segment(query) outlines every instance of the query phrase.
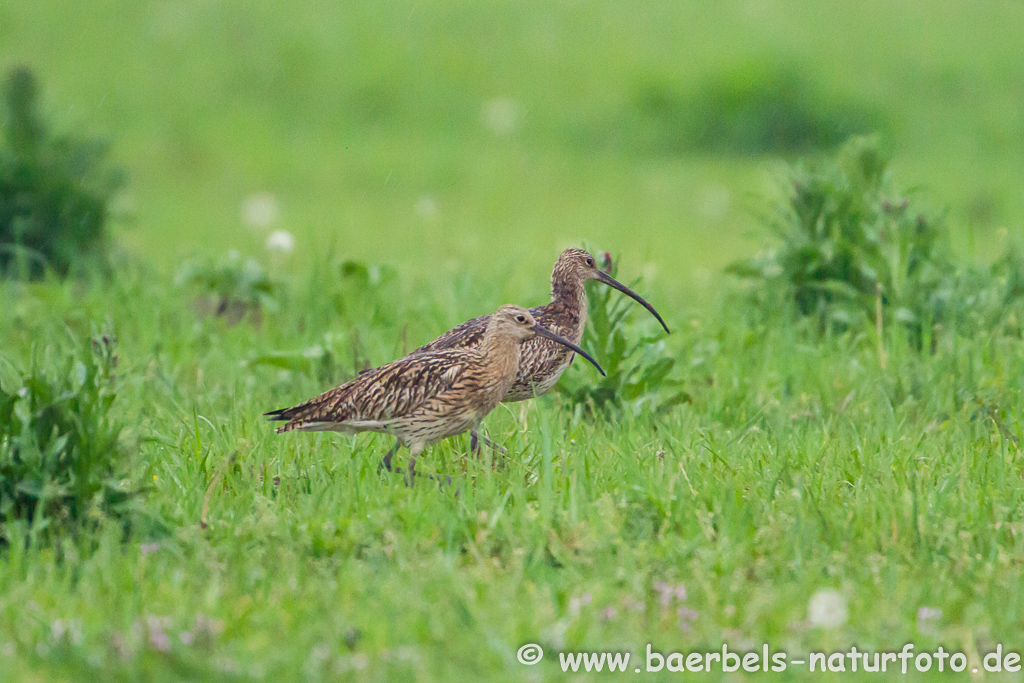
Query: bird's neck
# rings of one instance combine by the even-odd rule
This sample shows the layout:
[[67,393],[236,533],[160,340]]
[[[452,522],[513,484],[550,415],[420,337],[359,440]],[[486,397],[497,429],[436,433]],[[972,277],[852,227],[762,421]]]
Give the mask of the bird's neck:
[[511,385],[518,371],[519,365],[519,340],[507,334],[499,334],[493,327],[489,327],[485,332],[479,347],[480,354],[499,380],[498,384],[506,384],[502,397]]
[[588,316],[588,300],[583,281],[574,276],[566,276],[554,271],[552,275],[551,290],[551,302],[548,307],[556,312],[558,317],[569,328],[564,330],[572,342],[578,343]]

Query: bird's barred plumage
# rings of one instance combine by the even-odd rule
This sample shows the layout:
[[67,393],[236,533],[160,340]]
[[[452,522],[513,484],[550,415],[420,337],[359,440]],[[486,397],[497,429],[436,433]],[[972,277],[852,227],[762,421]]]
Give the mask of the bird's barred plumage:
[[296,406],[267,413],[272,420],[287,421],[277,432],[328,430],[346,432],[376,431],[394,434],[404,445],[417,448],[474,428],[501,400],[509,390],[518,368],[520,343],[536,334],[536,323],[526,310],[517,306],[502,306],[492,317],[479,342],[472,347],[449,349],[412,355],[362,373],[347,383]]
[[[518,369],[520,344],[538,335],[551,338],[569,346],[602,369],[586,352],[538,324],[525,308],[506,304],[492,315],[480,340],[476,346],[416,354],[363,373],[349,382],[297,406],[267,413],[271,420],[287,421],[277,433],[299,430],[338,431],[351,433],[370,431],[390,433],[410,449],[408,475],[410,484],[415,476],[415,461],[425,446],[444,438],[475,429],[481,420],[499,404],[510,388]],[[393,450],[381,462],[390,471]]]
[[[494,360],[485,358],[478,349],[454,349],[404,358],[361,374],[349,382],[295,407],[273,412],[273,418],[288,421],[278,432],[297,430],[370,431],[393,433],[407,444],[415,439],[429,443],[465,431],[473,426],[498,404],[511,383],[513,372],[494,372]],[[510,364],[517,362],[513,347]]]
[[[574,352],[562,345],[549,339],[536,337],[522,343],[519,350],[519,368],[514,381],[503,401],[508,402],[522,401],[547,392],[557,381],[573,360]],[[584,292],[582,301],[571,305],[561,299],[546,305],[529,309],[531,314],[539,324],[577,345],[582,338],[586,317],[586,301]],[[411,355],[415,355],[459,348],[473,348],[480,343],[490,317],[486,315],[466,321],[427,344],[414,350]]]
[[[578,346],[583,336],[588,313],[588,304],[584,282],[589,279],[597,279],[625,292],[650,310],[664,326],[664,322],[647,302],[598,269],[592,255],[581,249],[566,249],[559,257],[552,271],[550,303],[529,309],[538,323]],[[503,402],[515,402],[529,399],[545,393],[554,386],[573,359],[574,353],[564,346],[545,338],[533,338],[520,345],[519,371]],[[471,348],[480,343],[491,316],[484,315],[467,321],[450,330],[431,342],[414,350],[412,355],[454,348]]]
[[[372,370],[364,371],[351,381],[295,407],[269,412],[270,419],[288,422],[277,433],[296,430],[371,431],[390,433],[411,449],[410,474],[416,457],[426,444],[473,429],[499,402],[521,401],[549,391],[579,352],[602,371],[596,361],[579,347],[587,316],[586,279],[597,279],[629,295],[643,305],[665,326],[660,316],[644,299],[597,268],[591,254],[579,249],[566,249],[559,257],[551,275],[551,303],[528,310],[515,306],[504,306],[491,315],[475,318],[459,325],[404,358]],[[390,454],[384,458],[384,466],[390,469]]]

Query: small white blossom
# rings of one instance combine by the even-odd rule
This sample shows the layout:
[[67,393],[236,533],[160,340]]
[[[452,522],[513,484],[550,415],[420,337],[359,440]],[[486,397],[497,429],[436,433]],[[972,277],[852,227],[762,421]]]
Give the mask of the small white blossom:
[[685,601],[687,597],[687,592],[684,584],[673,585],[667,582],[659,581],[654,584],[654,589],[659,595],[659,601],[662,606],[668,607],[674,599],[681,601]]
[[439,210],[438,204],[434,197],[428,195],[424,195],[418,199],[415,206],[415,210],[418,216],[424,220],[431,221],[437,217]]
[[592,595],[589,593],[583,593],[582,596],[570,598],[569,605],[569,614],[574,617],[580,613],[582,607],[588,605],[592,602]]
[[242,222],[251,229],[265,229],[277,222],[279,213],[277,202],[273,194],[262,192],[252,195],[243,201],[241,209]]
[[165,631],[159,630],[149,632],[149,643],[154,649],[160,652],[170,652],[172,646],[170,638]]
[[485,126],[498,136],[507,136],[513,133],[517,127],[519,115],[519,109],[516,103],[509,98],[498,97],[488,101],[483,105],[482,118]]
[[57,619],[51,623],[51,635],[54,642],[57,643],[66,642],[76,646],[80,644],[82,639],[81,624],[80,620],[69,620]]
[[698,612],[687,607],[683,606],[677,609],[677,615],[679,622],[679,626],[680,630],[685,632],[691,630],[693,621],[699,616]]
[[172,645],[171,640],[166,631],[170,626],[171,622],[171,618],[151,615],[146,615],[145,620],[146,630],[148,634],[148,641],[151,647],[156,650],[165,653],[170,651]]
[[282,253],[286,255],[291,253],[294,249],[295,241],[294,237],[290,232],[283,230],[276,230],[269,235],[266,242],[266,247],[269,251]]
[[815,593],[809,602],[808,611],[808,621],[811,626],[825,628],[834,628],[842,625],[847,619],[847,606],[845,597],[836,590],[824,589]]

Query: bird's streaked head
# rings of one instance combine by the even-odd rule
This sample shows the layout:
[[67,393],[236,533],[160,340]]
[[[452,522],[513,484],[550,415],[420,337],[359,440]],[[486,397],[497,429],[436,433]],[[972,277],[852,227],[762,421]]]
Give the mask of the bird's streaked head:
[[488,326],[488,335],[493,330],[500,335],[507,334],[522,342],[537,336],[546,338],[564,346],[585,358],[590,362],[604,375],[604,371],[595,359],[577,345],[552,332],[538,323],[527,309],[514,305],[504,305],[494,313]]
[[509,335],[519,340],[525,340],[533,337],[536,333],[534,329],[536,321],[528,310],[520,306],[508,304],[500,307],[492,316],[492,323],[500,333]]
[[598,277],[599,268],[596,258],[584,249],[570,248],[563,251],[559,256],[554,268],[555,273],[562,277],[575,279],[581,282]]
[[[575,279],[580,283],[593,279],[603,283],[625,294],[639,303],[651,313],[668,333],[668,328],[661,316],[645,299],[628,287],[617,281],[602,269],[595,258],[588,252],[581,249],[571,248],[563,251],[556,263],[553,275],[553,291],[555,287],[555,282],[560,282],[570,279]],[[609,255],[605,253],[605,258],[610,268],[611,259]]]

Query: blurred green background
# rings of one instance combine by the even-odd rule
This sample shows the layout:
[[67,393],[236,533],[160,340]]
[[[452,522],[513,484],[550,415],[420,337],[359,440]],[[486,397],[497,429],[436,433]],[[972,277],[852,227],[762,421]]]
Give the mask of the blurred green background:
[[640,7],[605,1],[309,3],[182,0],[66,2],[6,0],[0,4],[0,66],[31,65],[42,82],[45,115],[61,130],[99,132],[112,141],[115,160],[129,172],[130,188],[119,200],[121,243],[166,270],[198,251],[262,251],[268,230],[282,228],[296,235],[295,260],[310,258],[329,246],[345,257],[396,263],[419,274],[508,263],[523,282],[544,281],[558,249],[586,240],[620,254],[646,275],[688,289],[762,243],[756,212],[776,187],[778,160],[829,148],[846,132],[880,130],[894,153],[903,184],[920,185],[939,206],[947,205],[958,241],[982,258],[1003,232],[1024,224],[1024,2],[1009,0],[979,3],[901,2],[812,3],[759,0],[720,2],[649,2]]
[[[80,557],[72,544],[8,551],[0,569],[0,679],[223,679],[227,674],[272,678],[355,666],[354,679],[522,680],[530,674],[512,658],[521,643],[690,647],[747,641],[826,651],[851,643],[884,651],[915,638],[978,654],[1023,632],[1020,458],[1024,349],[1020,344],[1023,256],[1004,269],[916,274],[924,322],[857,308],[848,333],[824,333],[770,297],[736,297],[722,266],[769,242],[763,214],[782,188],[784,164],[831,152],[848,134],[878,131],[895,156],[896,187],[919,186],[925,206],[943,207],[959,258],[985,262],[1022,233],[1024,218],[1024,1],[891,3],[534,1],[252,2],[237,0],[0,0],[0,69],[28,65],[40,79],[44,119],[58,132],[104,136],[130,181],[113,202],[115,237],[132,257],[113,279],[0,283],[0,351],[22,365],[53,381],[52,402],[66,403],[67,350],[111,322],[123,355],[115,414],[123,412],[125,469],[145,481],[147,508],[168,522],[162,536],[141,530],[126,544],[119,528],[85,536]],[[674,334],[644,347],[640,360],[676,363],[665,386],[689,398],[669,412],[590,420],[564,393],[494,411],[487,428],[515,454],[503,468],[465,456],[465,439],[434,446],[424,466],[459,477],[461,489],[408,488],[376,471],[388,438],[276,437],[258,415],[313,395],[368,362],[381,363],[504,301],[542,304],[557,252],[583,243],[618,254],[622,281],[644,275],[641,291],[666,317]],[[822,591],[849,601],[848,625],[808,630],[809,606]],[[577,363],[562,386],[592,387],[595,374]],[[657,328],[633,305],[629,340]],[[667,581],[691,592],[670,605],[656,596]],[[63,436],[37,419],[36,430],[61,448]],[[928,324],[936,343],[905,339]],[[537,679],[557,673],[550,653]]]

